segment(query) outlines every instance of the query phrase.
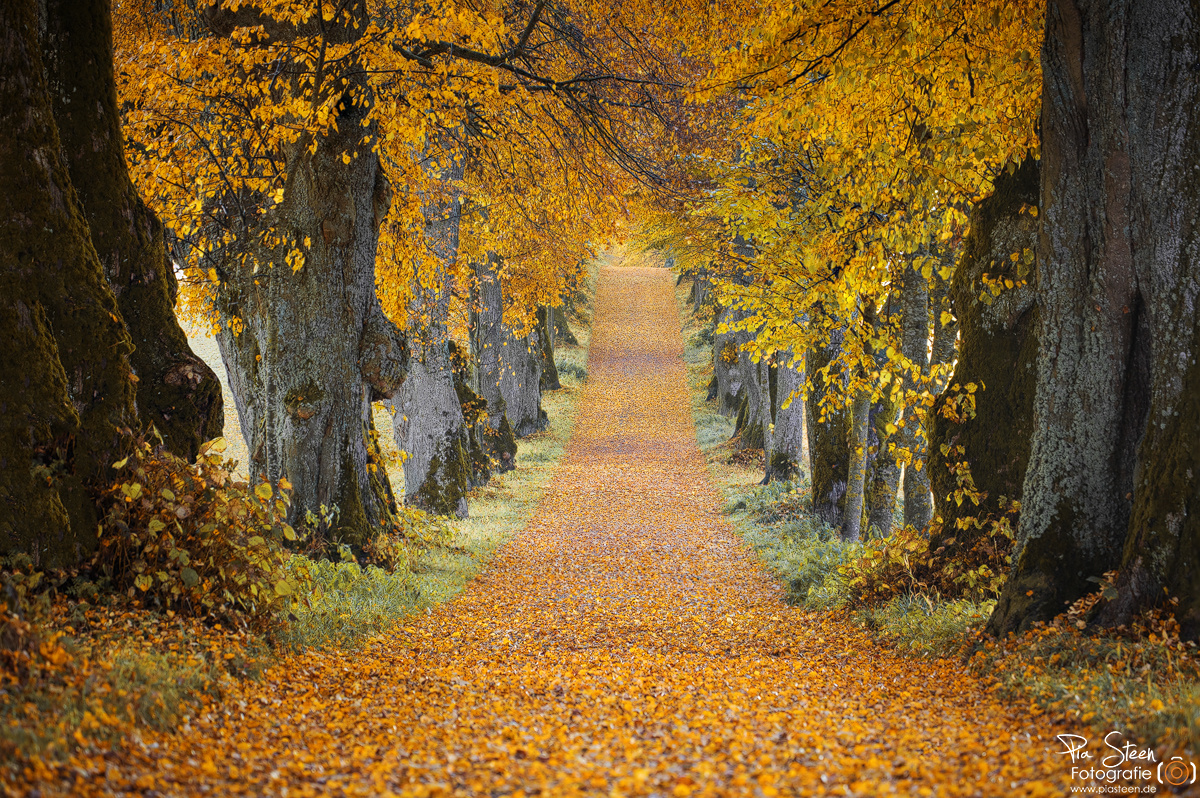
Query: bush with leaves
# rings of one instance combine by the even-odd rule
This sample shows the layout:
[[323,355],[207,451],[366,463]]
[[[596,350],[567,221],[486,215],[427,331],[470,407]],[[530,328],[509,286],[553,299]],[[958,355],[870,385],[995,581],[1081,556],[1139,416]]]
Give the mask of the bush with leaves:
[[290,501],[286,479],[274,487],[265,481],[253,486],[234,477],[233,463],[220,456],[227,444],[219,438],[204,445],[194,465],[141,441],[131,456],[113,465],[120,479],[108,492],[108,508],[100,529],[100,544],[92,565],[131,597],[140,594],[152,604],[191,614],[224,618],[264,629],[273,615],[287,606],[303,580],[303,570],[284,568],[290,555],[284,545],[298,536],[286,520]]

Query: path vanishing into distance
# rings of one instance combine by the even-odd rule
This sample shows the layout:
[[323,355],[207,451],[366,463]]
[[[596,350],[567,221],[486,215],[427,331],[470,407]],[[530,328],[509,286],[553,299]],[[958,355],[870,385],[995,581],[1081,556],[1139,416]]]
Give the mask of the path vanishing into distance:
[[72,794],[207,795],[461,795],[466,796],[683,795],[1063,795],[1070,768],[1048,722],[1002,703],[956,661],[917,660],[894,653],[842,620],[785,606],[780,589],[724,520],[693,430],[672,275],[663,269],[612,267],[601,271],[587,379],[573,436],[558,470],[526,527],[459,597],[356,652],[287,656],[259,681],[246,681],[175,735],[146,736],[109,753],[76,760],[69,769]]

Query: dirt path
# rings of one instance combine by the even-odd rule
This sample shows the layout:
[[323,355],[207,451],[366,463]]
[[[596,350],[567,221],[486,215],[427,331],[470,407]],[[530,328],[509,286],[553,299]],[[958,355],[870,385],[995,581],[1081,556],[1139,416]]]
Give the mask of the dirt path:
[[1065,767],[1048,748],[1049,726],[1000,705],[956,664],[904,659],[876,646],[857,630],[783,606],[780,592],[721,518],[692,427],[670,274],[654,269],[607,269],[601,276],[586,395],[568,452],[528,528],[460,598],[357,654],[294,657],[177,736],[146,742],[107,758],[82,762],[81,792],[104,792],[134,785],[168,794],[541,795],[691,795],[892,794],[983,795],[1061,794]]

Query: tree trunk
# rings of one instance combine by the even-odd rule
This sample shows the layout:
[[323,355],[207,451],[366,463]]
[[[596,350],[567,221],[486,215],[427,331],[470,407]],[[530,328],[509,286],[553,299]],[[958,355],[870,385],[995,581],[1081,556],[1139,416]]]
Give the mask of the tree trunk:
[[[1032,159],[1014,173],[998,178],[993,195],[978,204],[949,293],[962,335],[961,349],[948,391],[937,398],[931,416],[929,473],[941,526],[931,532],[930,548],[936,562],[953,563],[974,547],[989,530],[974,520],[998,519],[1008,511],[1007,500],[1020,500],[1032,433],[1037,346],[1033,264],[1013,263],[1009,254],[1028,251],[1037,245],[1037,219],[1022,210],[1038,204],[1038,165]],[[952,399],[965,396],[965,387],[973,382],[979,388],[973,395],[975,417],[956,423],[942,413]],[[960,486],[955,463],[966,462],[976,490],[987,494],[978,507],[970,500],[956,502],[953,495]],[[1030,284],[1003,291],[993,302],[982,281],[985,274],[991,279],[1030,280]]]
[[519,334],[505,325],[502,334],[500,353],[501,368],[500,391],[505,400],[506,412],[515,438],[522,438],[545,429],[548,424],[545,412],[541,409],[540,390],[542,367],[542,351],[541,336],[535,327],[525,334]]
[[542,306],[537,310],[538,317],[537,329],[542,342],[542,370],[540,386],[541,390],[558,390],[562,388],[554,357],[554,325],[550,319],[552,315],[552,309]]
[[[912,370],[906,375],[903,383],[906,391],[915,390],[921,383],[921,376],[928,373],[929,363],[928,347],[930,330],[928,282],[914,265],[908,265],[903,273],[902,326],[901,353],[908,361]],[[924,530],[932,519],[932,500],[925,463],[927,446],[921,420],[910,407],[905,406],[901,427],[894,438],[896,447],[908,453],[903,476],[904,504],[904,525]]]
[[[408,308],[411,361],[409,374],[392,402],[397,422],[394,426],[397,446],[409,456],[403,461],[407,503],[438,515],[468,516],[467,492],[471,483],[470,438],[455,385],[448,327],[451,290],[448,269],[458,256],[461,209],[459,196],[439,200],[423,195],[424,240],[433,274],[416,274],[412,286],[412,297]],[[461,162],[441,167],[446,186],[452,186],[464,175]]]
[[482,262],[475,264],[475,276],[470,318],[471,345],[474,357],[473,389],[486,403],[486,428],[480,431],[483,442],[498,469],[503,472],[515,467],[517,446],[507,414],[507,406],[501,389],[502,367],[500,357],[504,333],[502,320],[503,298],[499,272],[499,257],[490,253]]
[[409,456],[403,461],[406,490],[406,503],[439,515],[466,517],[468,513],[467,492],[470,487],[472,468],[469,458],[470,440],[454,383],[443,332],[441,343],[414,346],[414,355],[407,378],[391,403],[395,414],[395,434],[397,446]]
[[[739,405],[733,435],[738,450],[759,450],[764,449],[770,423],[769,371],[752,360],[748,352],[740,352],[738,369],[742,388],[740,392]],[[748,341],[754,336],[750,333],[741,333]],[[764,408],[768,411],[764,415]]]
[[579,342],[569,325],[566,310],[562,305],[551,308],[554,324],[554,334],[556,347],[560,340],[568,346],[579,346]]
[[487,402],[472,389],[472,367],[469,354],[464,351],[452,340],[449,345],[455,390],[464,420],[467,436],[466,458],[470,466],[469,485],[473,487],[485,484],[490,480],[493,468],[493,455],[487,444],[488,436]]
[[1183,415],[1193,408],[1197,348],[1195,299],[1200,288],[1199,198],[1193,187],[1200,160],[1200,99],[1192,66],[1200,60],[1196,13],[1189,3],[1168,1],[1126,2],[1100,5],[1052,1],[1047,10],[1043,66],[1042,230],[1038,255],[1039,350],[1034,434],[1023,493],[1016,565],[988,626],[994,633],[1018,629],[1062,611],[1065,604],[1094,589],[1089,579],[1120,567],[1116,598],[1100,612],[1102,623],[1120,623],[1173,592],[1180,600],[1178,614],[1187,636],[1200,635],[1200,590],[1195,579],[1199,540],[1194,478],[1188,470],[1200,418]]
[[843,515],[841,523],[841,537],[848,541],[857,541],[861,539],[865,495],[864,494],[868,451],[868,426],[871,404],[869,391],[861,390],[853,399],[850,410],[850,421],[848,445],[849,453],[848,475]]
[[[866,517],[867,531],[884,537],[891,533],[901,472],[894,445],[902,402],[903,379],[884,385],[886,392],[875,399],[870,408],[867,427],[869,449],[865,485]],[[904,315],[893,312],[896,306],[903,307],[904,285],[903,279],[898,289],[891,291],[884,308],[884,318],[902,332]],[[889,365],[886,347],[874,347],[872,351],[876,365],[881,371]]]
[[[738,331],[714,332],[713,345],[714,369],[714,379],[716,383],[716,398],[718,402],[718,413],[727,417],[738,415],[743,398],[744,384],[742,362],[746,355],[739,347],[745,341]],[[732,308],[719,308],[715,322],[717,330],[723,324],[733,324],[741,318]]]
[[[390,189],[374,151],[359,144],[362,136],[376,137],[374,125],[363,126],[367,105],[346,101],[334,132],[314,144],[304,137],[292,148],[283,203],[271,220],[278,234],[307,246],[305,266],[295,273],[286,265],[287,246],[261,251],[255,269],[231,269],[220,295],[223,318],[230,321],[217,336],[250,454],[250,474],[264,474],[273,481],[286,476],[293,485],[293,515],[303,520],[307,512],[318,514],[322,506],[339,511],[330,533],[332,541],[361,546],[388,523],[395,509],[385,470],[374,459],[370,437],[372,399],[389,399],[399,388],[409,367],[406,341],[384,315],[375,291],[375,258],[379,227],[390,203]],[[353,81],[348,92],[361,90]]]
[[802,394],[805,378],[802,362],[791,363],[791,352],[777,354],[775,388],[773,392],[774,422],[770,456],[766,460],[766,470],[765,481],[790,479],[802,468],[807,469],[807,443],[805,425],[805,404]]
[[136,402],[141,425],[154,424],[169,451],[193,461],[202,442],[221,435],[224,418],[220,385],[210,367],[192,353],[174,312],[176,286],[173,268],[166,255],[161,222],[137,194],[127,172],[113,70],[111,0],[47,0],[43,53],[56,121],[70,177],[87,220],[91,238],[134,345],[130,361],[137,377]]
[[38,6],[34,0],[14,0],[0,4],[0,125],[6,133],[0,139],[0,253],[0,335],[5,343],[0,365],[0,552],[29,552],[41,568],[64,567],[75,563],[95,549],[97,518],[91,492],[108,486],[112,464],[128,451],[123,431],[137,423],[130,355],[132,348],[114,297],[90,239],[86,220],[70,181],[54,119],[38,40]]
[[814,346],[808,354],[806,369],[812,384],[809,401],[805,403],[811,465],[812,502],[813,514],[820,520],[832,526],[839,525],[843,517],[849,471],[849,413],[844,409],[835,408],[825,400],[832,393],[843,391],[844,379],[835,366],[827,376],[820,371],[832,363],[840,352],[844,333],[840,328],[831,332],[828,342]]

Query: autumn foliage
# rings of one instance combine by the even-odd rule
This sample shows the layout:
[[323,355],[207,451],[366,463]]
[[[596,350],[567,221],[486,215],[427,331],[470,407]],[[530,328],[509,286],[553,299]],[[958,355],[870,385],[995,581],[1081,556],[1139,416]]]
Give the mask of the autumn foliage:
[[232,463],[223,459],[224,440],[206,443],[194,464],[142,442],[128,459],[115,464],[121,479],[108,495],[111,506],[101,526],[100,544],[92,569],[112,581],[116,588],[162,608],[235,621],[246,619],[262,631],[288,603],[300,585],[284,567],[290,553],[284,547],[299,540],[296,530],[286,522],[288,498],[286,481],[275,487],[263,481],[253,485],[235,477]]

